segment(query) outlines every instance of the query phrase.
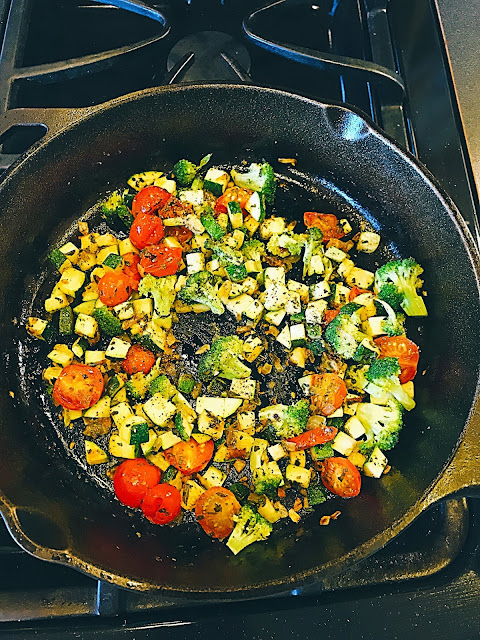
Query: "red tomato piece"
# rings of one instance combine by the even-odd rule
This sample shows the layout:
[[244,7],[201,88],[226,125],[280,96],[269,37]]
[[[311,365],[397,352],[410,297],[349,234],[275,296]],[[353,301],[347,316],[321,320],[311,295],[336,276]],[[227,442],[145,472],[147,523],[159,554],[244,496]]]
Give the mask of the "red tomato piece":
[[218,213],[227,213],[227,204],[233,201],[238,202],[241,208],[244,209],[253,192],[250,190],[237,187],[232,187],[225,190],[225,191],[216,201],[214,209]]
[[160,470],[143,458],[127,459],[119,465],[115,472],[113,481],[115,493],[119,501],[123,504],[130,507],[135,508],[139,507],[144,497],[149,490],[160,482],[161,474]]
[[151,214],[161,208],[167,203],[171,196],[169,192],[157,186],[146,186],[136,194],[132,202],[132,215],[135,217],[140,214]]
[[212,487],[203,493],[197,501],[195,505],[195,513],[197,520],[205,532],[213,538],[222,539],[230,535],[234,527],[234,523],[233,516],[239,511],[241,507],[234,494],[228,489],[221,487]]
[[165,229],[162,221],[157,215],[144,214],[140,213],[135,219],[130,230],[129,239],[135,247],[141,250],[147,246],[159,243],[165,235]]
[[351,301],[358,296],[364,293],[372,293],[368,290],[359,288],[360,287],[355,286],[350,290],[349,295],[349,301]]
[[403,384],[411,380],[415,377],[419,360],[419,351],[418,347],[415,343],[404,336],[394,336],[390,337],[382,336],[374,340],[375,344],[380,348],[380,358],[387,357],[393,357],[398,358],[401,371],[399,377],[400,382]]
[[304,212],[304,223],[307,228],[316,227],[322,231],[323,235],[323,242],[327,242],[332,239],[339,239],[345,236],[336,216],[332,214],[324,214],[316,212]]
[[163,245],[149,245],[144,250],[139,265],[141,272],[151,274],[158,277],[170,275],[174,275],[180,267],[182,259],[182,249],[178,247],[170,247]]
[[183,475],[189,475],[199,472],[207,466],[213,454],[214,449],[213,440],[209,440],[205,443],[199,444],[194,438],[190,438],[187,442],[183,441],[165,450],[164,454],[170,464],[179,470]]
[[327,309],[324,314],[323,319],[323,324],[327,324],[333,320],[338,314],[339,313],[339,309],[335,309],[333,310]]
[[72,364],[63,368],[55,382],[53,389],[53,397],[56,403],[67,409],[74,410],[82,410],[87,409],[94,405],[101,397],[104,387],[104,381],[102,375],[98,368],[82,364]]
[[122,367],[125,372],[131,375],[140,372],[147,374],[151,369],[155,363],[156,359],[155,355],[149,350],[138,344],[134,344],[129,349],[126,357],[122,364]]
[[148,490],[143,499],[141,504],[142,512],[147,519],[154,524],[163,525],[167,524],[172,521],[180,514],[181,508],[181,494],[175,487],[167,483],[160,483]]
[[131,280],[131,285],[133,290],[138,291],[138,287],[141,277],[138,271],[138,265],[140,260],[139,256],[135,253],[131,252],[132,253],[125,254],[123,257],[124,264],[123,271]]
[[167,236],[176,238],[180,244],[184,245],[187,242],[193,237],[193,233],[189,229],[184,226],[177,227],[166,227],[166,234]]
[[115,306],[124,302],[129,298],[132,292],[131,280],[124,272],[108,272],[98,281],[98,292],[100,301],[107,306]]
[[287,439],[287,442],[295,444],[295,450],[301,450],[305,449],[328,442],[336,436],[338,429],[332,426],[328,426],[324,426],[311,429],[297,436]]
[[321,478],[324,485],[329,491],[344,498],[350,498],[358,495],[361,488],[361,477],[358,470],[348,459],[340,457],[332,457],[326,459],[322,464]]
[[324,373],[320,374],[313,374],[310,388],[311,398],[311,402],[315,409],[323,415],[328,416],[335,412],[343,403],[347,394],[347,389],[345,383],[341,377],[334,373]]

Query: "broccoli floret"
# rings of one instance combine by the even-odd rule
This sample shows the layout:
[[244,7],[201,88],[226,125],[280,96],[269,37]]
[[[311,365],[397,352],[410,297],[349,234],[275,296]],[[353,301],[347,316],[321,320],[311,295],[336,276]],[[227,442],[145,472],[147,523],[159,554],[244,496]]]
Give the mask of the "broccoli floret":
[[235,526],[226,544],[229,549],[236,555],[247,546],[255,542],[267,539],[273,529],[272,525],[248,504],[245,504],[234,517]]
[[258,163],[252,163],[244,173],[233,168],[231,174],[233,180],[237,186],[259,192],[264,196],[266,203],[272,205],[274,200],[276,188],[276,184],[274,172],[272,166],[267,163],[260,164]]
[[[375,276],[375,291],[379,297],[387,302],[397,311],[401,307],[407,316],[427,316],[427,310],[423,298],[418,295],[417,291],[422,285],[422,281],[418,278],[423,272],[423,268],[412,258],[390,261],[377,270]],[[390,287],[386,288],[386,285],[393,285],[393,289]]]
[[125,386],[128,393],[131,398],[136,401],[140,401],[144,399],[147,393],[149,387],[149,383],[144,373],[139,372],[132,375],[130,379],[126,382]]
[[150,396],[156,393],[160,393],[164,397],[168,399],[172,398],[177,392],[176,387],[171,383],[166,375],[160,375],[150,382],[149,389]]
[[398,358],[388,357],[383,358],[379,358],[372,363],[366,375],[369,383],[366,387],[367,392],[376,397],[381,396],[384,391],[391,394],[396,400],[402,404],[405,409],[410,410],[415,407],[415,401],[403,389],[399,380],[400,367]]
[[212,377],[219,376],[230,380],[250,377],[251,369],[241,362],[240,358],[243,356],[243,341],[236,336],[227,336],[214,339],[209,350],[201,356],[198,368],[198,375],[202,381],[209,381]]
[[186,303],[190,305],[196,303],[204,304],[209,307],[212,312],[217,315],[221,315],[225,310],[224,306],[217,294],[217,286],[221,279],[207,271],[200,271],[189,276],[183,288],[178,293],[178,297]]
[[308,235],[304,243],[305,250],[303,260],[304,265],[303,270],[303,278],[307,275],[311,276],[316,272],[313,267],[315,266],[311,264],[312,256],[323,255],[323,234],[320,229],[313,227],[308,230]]
[[240,266],[244,261],[244,257],[241,251],[234,249],[226,243],[221,241],[215,242],[208,240],[205,243],[205,248],[211,250],[214,255],[219,261],[222,266]]
[[178,381],[178,390],[182,393],[191,394],[195,386],[195,381],[193,377],[189,374],[180,374]]
[[111,194],[111,195],[102,205],[101,209],[103,215],[109,224],[114,224],[119,218],[129,229],[134,219],[130,211],[126,205],[128,200],[128,194],[125,190],[123,193],[117,190]]
[[[381,315],[387,314],[387,316],[382,323],[382,328],[388,336],[405,335],[405,330],[404,326],[405,316],[402,312],[395,312],[391,305],[386,300],[380,299],[374,301],[375,306],[378,314]],[[390,287],[394,285],[384,285]]]
[[180,160],[173,166],[173,174],[178,184],[183,187],[189,186],[194,180],[199,169],[209,162],[212,154],[209,154],[203,158],[198,166],[191,162],[185,159]]
[[345,374],[344,381],[346,385],[348,390],[352,390],[360,392],[364,392],[365,388],[369,382],[366,376],[369,369],[369,365],[352,365],[347,368]]
[[251,239],[244,242],[241,248],[243,254],[246,260],[260,261],[265,254],[265,244],[259,240],[255,239]]
[[299,256],[305,243],[305,236],[292,233],[283,233],[279,235],[277,234],[272,235],[268,242],[267,247],[268,252],[275,256],[285,257],[289,255]]
[[94,309],[93,316],[97,321],[100,332],[109,337],[119,336],[123,332],[122,325],[119,319],[113,314],[111,310],[105,306]]
[[396,400],[391,399],[386,406],[369,403],[362,403],[357,406],[356,417],[359,419],[366,431],[366,440],[360,444],[359,451],[365,455],[369,456],[375,445],[384,450],[388,450],[392,448],[397,444],[403,421],[402,418],[402,406]]
[[337,354],[347,359],[353,358],[358,347],[363,340],[369,337],[357,328],[361,321],[356,312],[361,306],[355,303],[348,303],[341,308],[338,314],[326,327],[324,336],[327,341],[333,348]]
[[148,274],[140,280],[138,291],[141,295],[154,298],[154,310],[158,317],[165,317],[170,314],[170,310],[175,298],[175,288],[176,276],[170,276],[158,277]]
[[257,494],[263,494],[273,499],[277,494],[277,489],[283,482],[283,477],[277,462],[272,461],[255,470],[253,477],[254,489]]
[[275,431],[277,438],[282,439],[286,439],[300,434],[305,431],[310,412],[308,400],[304,399],[291,406],[279,404],[266,407],[259,411],[259,421],[269,421]]
[[336,454],[332,447],[331,443],[328,442],[323,445],[316,445],[309,450],[313,460],[317,462],[325,460],[327,458],[332,457]]
[[326,501],[325,488],[319,483],[311,485],[307,488],[307,497],[309,506],[314,506],[322,503]]

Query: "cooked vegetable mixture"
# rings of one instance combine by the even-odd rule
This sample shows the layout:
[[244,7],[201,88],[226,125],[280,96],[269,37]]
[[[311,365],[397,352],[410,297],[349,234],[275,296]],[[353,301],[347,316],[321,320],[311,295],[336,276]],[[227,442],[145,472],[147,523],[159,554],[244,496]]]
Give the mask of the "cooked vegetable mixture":
[[[34,337],[52,343],[43,378],[66,426],[82,423],[87,465],[103,465],[120,503],[142,512],[154,524],[178,523],[190,511],[208,536],[224,540],[234,554],[271,534],[273,524],[284,517],[298,523],[304,513],[333,495],[351,499],[360,493],[362,473],[377,479],[389,470],[386,452],[397,444],[404,412],[415,408],[413,381],[419,358],[419,348],[405,336],[405,316],[427,316],[419,278],[423,270],[412,258],[389,261],[374,272],[356,266],[353,255],[375,253],[382,238],[374,231],[353,230],[349,222],[330,213],[304,212],[304,226],[267,212],[274,202],[277,185],[272,167],[264,162],[227,169],[210,165],[211,157],[206,155],[197,166],[184,158],[176,163],[170,176],[153,170],[131,176],[126,190],[116,191],[100,206],[110,231],[101,233],[89,230],[87,222],[79,222],[79,243],[69,242],[48,254],[60,276],[45,304],[45,317],[29,317],[27,331]],[[218,335],[196,350],[195,366],[186,371],[179,353],[180,341],[175,332],[181,314],[189,314],[193,326],[199,314],[210,314],[212,324],[225,313],[237,322],[233,335]],[[294,369],[299,382],[289,404],[271,402],[276,379],[288,369]]]

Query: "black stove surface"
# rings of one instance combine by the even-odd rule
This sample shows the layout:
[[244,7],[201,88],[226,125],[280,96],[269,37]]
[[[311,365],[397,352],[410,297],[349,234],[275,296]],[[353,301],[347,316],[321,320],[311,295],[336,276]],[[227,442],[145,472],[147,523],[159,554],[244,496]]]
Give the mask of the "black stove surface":
[[[56,0],[0,0],[0,37],[4,39],[0,60],[0,111],[21,107],[76,107],[99,103],[131,91],[172,82],[199,81],[250,82],[283,88],[326,101],[345,102],[360,108],[403,146],[409,149],[434,173],[460,209],[473,233],[477,235],[477,199],[454,98],[436,12],[429,0],[391,0],[387,6],[379,0],[281,0],[260,11],[266,4],[228,0],[151,2],[136,8],[142,15],[113,7],[129,4],[127,0],[100,2]],[[6,530],[0,529],[0,636],[16,638],[90,638],[133,637],[204,638],[227,633],[231,638],[316,637],[391,637],[477,638],[480,634],[479,500],[458,498],[434,506],[389,546],[328,582],[262,600],[228,603],[167,599],[161,595],[126,592],[66,568],[34,559],[16,546]],[[0,171],[44,133],[42,128],[17,126],[0,139]]]

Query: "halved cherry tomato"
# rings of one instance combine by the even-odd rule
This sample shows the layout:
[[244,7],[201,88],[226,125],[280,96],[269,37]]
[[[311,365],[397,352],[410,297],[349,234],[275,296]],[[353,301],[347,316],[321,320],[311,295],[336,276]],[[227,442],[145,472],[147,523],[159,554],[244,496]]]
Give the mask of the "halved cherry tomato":
[[316,212],[304,212],[304,223],[307,228],[316,227],[322,231],[323,235],[323,242],[327,242],[334,238],[339,239],[345,236],[336,216],[332,214],[324,214]]
[[335,412],[343,403],[347,394],[347,389],[344,380],[335,373],[322,373],[313,375],[310,387],[311,402],[315,409],[323,415],[328,416]]
[[113,481],[115,493],[119,501],[123,504],[130,507],[135,508],[139,507],[144,497],[151,487],[157,486],[161,478],[161,473],[158,467],[151,464],[146,460],[142,458],[127,459],[118,466],[115,472]]
[[166,227],[166,235],[170,237],[175,237],[183,246],[187,242],[192,238],[193,234],[189,229],[184,226],[177,227]]
[[335,309],[331,310],[332,309],[327,309],[324,314],[323,319],[323,324],[327,324],[333,320],[338,314],[339,313],[339,309]]
[[170,464],[179,470],[185,475],[189,475],[199,472],[207,466],[213,454],[214,447],[213,440],[209,440],[205,443],[199,444],[194,438],[190,438],[187,442],[183,441],[165,450],[164,454]]
[[53,397],[56,403],[67,409],[74,410],[82,410],[87,409],[94,405],[100,398],[102,394],[104,386],[104,381],[102,375],[98,368],[82,364],[71,364],[63,368],[55,382],[53,389]]
[[129,298],[132,292],[132,285],[130,277],[123,272],[115,272],[111,271],[104,274],[100,279],[98,283],[98,292],[100,301],[107,306],[115,306],[124,302]]
[[151,214],[164,206],[172,195],[167,191],[157,186],[146,186],[136,194],[132,202],[132,215],[135,217],[140,214]]
[[134,343],[128,350],[127,355],[121,366],[125,372],[131,375],[140,372],[147,374],[151,369],[155,363],[156,359],[155,355],[150,350],[146,349],[140,345]]
[[123,271],[131,280],[131,285],[133,290],[138,291],[138,287],[141,277],[138,271],[138,264],[140,260],[139,256],[131,251],[130,253],[123,255],[123,259],[124,263]]
[[180,266],[182,258],[182,249],[178,247],[169,247],[165,245],[149,245],[144,250],[139,265],[140,272],[151,274],[158,277],[170,275],[174,275],[178,270]]
[[324,426],[311,429],[297,436],[287,439],[287,442],[295,444],[295,450],[301,450],[305,449],[328,442],[336,436],[338,429],[332,426]]
[[227,213],[227,204],[233,201],[238,202],[241,208],[244,209],[253,192],[253,191],[246,189],[238,187],[233,187],[226,189],[224,193],[217,199],[214,208],[217,213]]
[[361,488],[361,477],[358,470],[348,459],[340,457],[333,457],[325,459],[322,466],[321,478],[324,485],[328,490],[336,495],[346,498],[356,497],[359,493]]
[[149,521],[155,524],[164,525],[172,521],[180,514],[181,508],[181,494],[175,487],[167,483],[162,483],[154,486],[146,493],[141,504],[142,512]]
[[419,351],[418,347],[414,342],[403,336],[394,336],[390,337],[382,336],[374,340],[375,344],[380,348],[380,358],[387,357],[393,357],[398,358],[401,371],[399,377],[400,383],[403,384],[413,379],[416,375],[419,358]]
[[162,221],[157,215],[142,214],[141,212],[135,219],[131,227],[129,236],[132,243],[138,249],[143,249],[148,245],[154,245],[161,241],[165,234],[165,229]]
[[195,513],[197,520],[205,532],[213,538],[222,539],[230,535],[234,527],[234,523],[233,516],[239,511],[241,507],[234,494],[228,489],[221,487],[212,487],[203,493],[197,501],[195,505]]
[[354,286],[355,287],[352,287],[349,293],[349,301],[351,301],[358,296],[364,293],[371,293],[371,291]]

